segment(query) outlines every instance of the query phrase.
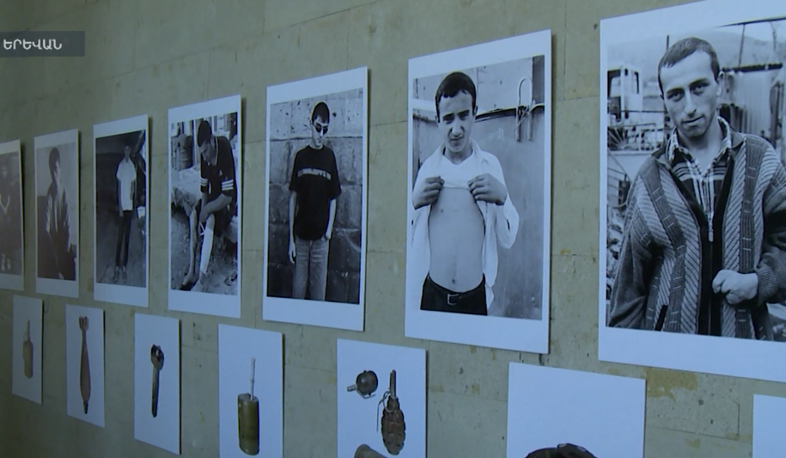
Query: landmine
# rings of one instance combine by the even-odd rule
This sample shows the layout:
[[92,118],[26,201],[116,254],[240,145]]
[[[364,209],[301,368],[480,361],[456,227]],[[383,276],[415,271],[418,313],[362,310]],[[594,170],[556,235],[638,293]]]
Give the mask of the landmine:
[[239,446],[242,451],[249,455],[257,455],[259,452],[259,437],[260,433],[259,426],[259,400],[254,394],[255,372],[255,358],[251,359],[251,388],[250,393],[239,394],[237,398],[238,406],[238,424]]

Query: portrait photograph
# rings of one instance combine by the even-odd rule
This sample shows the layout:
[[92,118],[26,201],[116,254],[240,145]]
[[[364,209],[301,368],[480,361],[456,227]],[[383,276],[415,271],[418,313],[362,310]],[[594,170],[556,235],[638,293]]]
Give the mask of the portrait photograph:
[[104,310],[99,308],[78,306],[67,304],[65,317],[66,339],[66,394],[67,414],[71,417],[90,423],[103,428],[105,424],[105,380],[104,371],[105,355]]
[[218,324],[219,453],[220,458],[244,458],[248,456],[257,456],[261,458],[283,458],[283,338],[282,333]]
[[21,151],[21,142],[17,140],[0,144],[0,288],[20,291],[24,289],[24,222]]
[[181,415],[180,400],[181,395],[180,384],[180,323],[178,319],[136,313],[134,317],[134,438],[178,455],[180,454],[180,419]]
[[147,235],[149,231],[148,206],[149,149],[147,115],[93,126],[94,148],[94,259],[94,300],[144,307],[147,306],[149,272],[148,268],[149,250]]
[[551,32],[548,30],[411,59],[409,63],[408,168],[405,334],[411,337],[548,354],[551,160]]
[[[507,429],[507,458],[549,458],[560,456],[575,458],[608,458],[619,457],[642,458],[644,454],[644,431],[646,390],[644,379],[615,376],[517,363],[511,362],[509,366]],[[557,454],[546,454],[549,450]]]
[[378,457],[421,458],[426,456],[426,351],[422,349],[339,339],[337,345],[336,387],[337,391],[337,457]]
[[169,227],[169,281],[168,308],[173,310],[240,318],[241,256],[242,170],[241,99],[238,95],[169,109],[169,200],[170,204]]
[[265,237],[265,270],[263,276],[263,294],[262,315],[265,320],[279,321],[355,330],[363,330],[367,207],[368,72],[366,67],[268,87],[267,92],[266,164]]
[[12,300],[13,304],[13,316],[12,373],[11,380],[13,394],[38,404],[42,404],[42,357],[43,305],[41,299],[14,295]]
[[781,356],[786,342],[786,146],[784,139],[786,67],[786,5],[757,1],[745,3],[702,2],[601,21],[601,126],[599,302],[599,356],[601,360],[782,382],[786,381],[786,363]]
[[752,458],[765,458],[776,456],[783,453],[783,445],[782,441],[783,435],[783,412],[786,411],[786,398],[761,395],[756,394],[753,398],[753,421]]
[[79,141],[77,129],[35,137],[34,141],[35,159],[36,229],[37,238],[36,251],[36,293],[45,294],[75,298],[79,296],[79,214],[80,210],[79,189]]

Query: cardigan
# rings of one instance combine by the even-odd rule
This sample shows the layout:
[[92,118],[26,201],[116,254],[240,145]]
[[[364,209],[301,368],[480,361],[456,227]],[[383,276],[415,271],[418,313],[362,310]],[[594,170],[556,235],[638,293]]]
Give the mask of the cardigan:
[[[716,205],[714,220],[709,222],[704,212],[681,181],[673,174],[665,144],[645,161],[631,186],[618,268],[612,292],[607,326],[674,332],[772,340],[773,334],[766,303],[786,298],[786,170],[771,145],[760,137],[732,132],[728,166]],[[724,294],[712,292],[712,281],[721,269],[729,269],[743,274],[755,272],[758,277],[757,297],[736,305],[728,304]]]

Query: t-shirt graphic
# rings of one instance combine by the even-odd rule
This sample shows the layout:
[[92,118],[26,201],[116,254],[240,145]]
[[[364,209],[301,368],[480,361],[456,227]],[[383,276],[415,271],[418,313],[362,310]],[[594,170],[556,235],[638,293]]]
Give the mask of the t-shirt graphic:
[[341,187],[334,152],[327,145],[316,151],[309,145],[298,151],[295,158],[290,181],[289,190],[297,193],[297,210],[294,222],[294,232],[297,237],[306,240],[317,240],[325,234],[329,216],[330,201],[337,198],[341,193]]
[[231,146],[228,139],[222,136],[214,137],[216,142],[216,152],[217,156],[215,165],[208,164],[204,159],[200,157],[200,168],[201,182],[200,191],[208,195],[208,201],[214,200],[222,193],[228,196],[232,197],[232,205],[236,200],[237,192],[235,178],[235,164]]

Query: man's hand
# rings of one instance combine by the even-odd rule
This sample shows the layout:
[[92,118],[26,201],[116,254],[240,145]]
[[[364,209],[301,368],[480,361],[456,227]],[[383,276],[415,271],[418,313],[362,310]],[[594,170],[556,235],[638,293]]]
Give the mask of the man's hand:
[[500,205],[504,204],[507,198],[507,190],[504,184],[491,175],[487,173],[476,176],[468,182],[469,189],[476,201],[483,201]]
[[424,180],[419,187],[414,190],[413,195],[413,204],[415,209],[418,209],[427,205],[430,205],[436,201],[445,182],[438,176],[433,177],[429,177]]
[[756,295],[758,290],[758,277],[757,273],[743,274],[730,270],[724,270],[719,271],[712,284],[714,293],[722,293],[726,295],[726,299],[729,304],[735,305],[747,300],[753,299]]
[[296,251],[295,244],[294,240],[290,239],[289,243],[288,252],[289,259],[292,264],[296,263],[295,262],[296,256]]

